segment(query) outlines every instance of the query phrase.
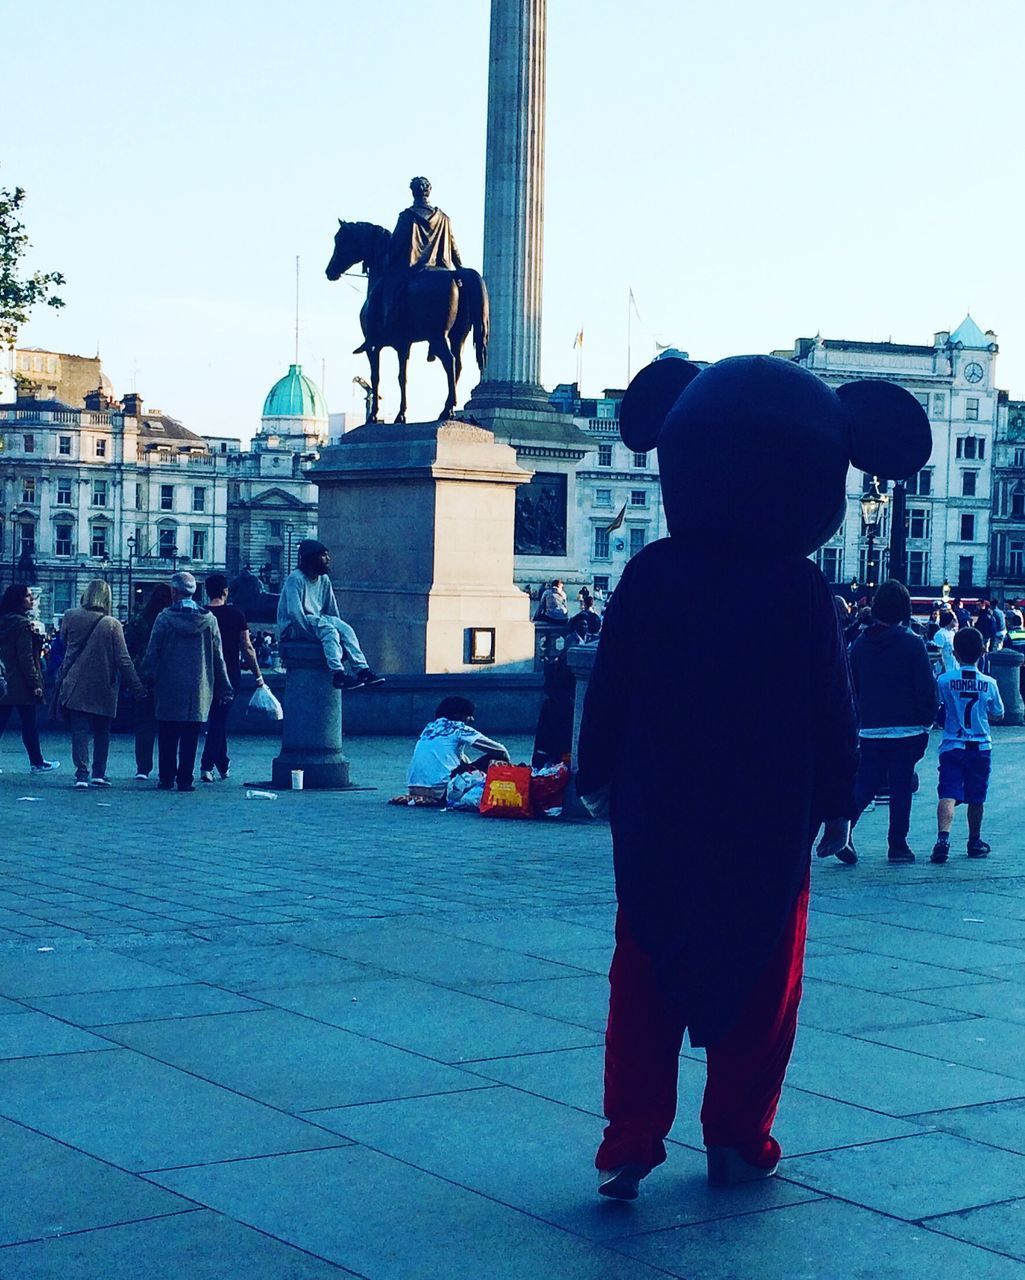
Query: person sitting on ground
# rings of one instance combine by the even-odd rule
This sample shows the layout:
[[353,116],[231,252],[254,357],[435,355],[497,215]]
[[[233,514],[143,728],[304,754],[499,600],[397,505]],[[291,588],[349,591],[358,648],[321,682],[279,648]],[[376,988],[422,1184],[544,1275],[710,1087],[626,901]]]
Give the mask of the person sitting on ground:
[[36,712],[43,699],[43,676],[40,663],[42,640],[31,625],[30,617],[34,604],[32,587],[25,583],[15,583],[6,589],[0,599],[0,668],[5,676],[6,690],[0,698],[0,737],[3,733],[13,709],[18,711],[21,727],[22,741],[29,758],[31,773],[50,772],[60,767],[60,761],[45,761],[41,749]]
[[322,646],[328,668],[332,671],[334,688],[353,690],[384,684],[384,678],[376,675],[367,662],[353,628],[341,619],[328,571],[332,559],[325,545],[313,539],[303,539],[298,546],[298,566],[284,582],[278,604],[277,621],[280,639],[292,638],[318,641]]
[[436,803],[444,802],[449,781],[457,773],[473,769],[485,771],[492,761],[510,762],[509,750],[501,743],[486,737],[473,726],[475,710],[473,702],[463,697],[453,696],[442,700],[436,709],[434,717],[424,728],[415,746],[407,777],[408,792],[410,797]]
[[944,733],[939,753],[938,811],[938,837],[931,856],[932,863],[943,864],[949,857],[949,839],[956,804],[967,803],[968,832],[967,853],[968,858],[986,858],[992,849],[981,838],[981,828],[990,772],[992,748],[989,717],[1003,718],[1004,708],[996,681],[977,668],[985,653],[985,639],[974,627],[959,630],[954,639],[955,654],[961,665],[959,670],[945,673],[937,683],[945,714]]
[[555,579],[542,593],[537,617],[538,621],[553,623],[566,623],[569,617],[568,602],[562,579]]

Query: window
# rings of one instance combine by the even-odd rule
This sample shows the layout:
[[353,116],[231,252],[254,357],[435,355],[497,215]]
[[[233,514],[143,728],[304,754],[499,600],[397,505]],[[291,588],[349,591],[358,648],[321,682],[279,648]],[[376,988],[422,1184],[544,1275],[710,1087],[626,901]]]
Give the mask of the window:
[[965,417],[967,421],[978,421],[980,402],[978,398],[970,397],[966,397]]
[[206,491],[205,487],[194,487],[192,497],[192,508],[193,512],[205,512],[206,508]]
[[283,522],[279,521],[269,521],[269,537],[281,540],[283,532]]
[[24,521],[19,524],[18,528],[20,535],[20,554],[35,555],[35,524],[31,521]]
[[22,482],[22,493],[21,502],[27,504],[34,504],[36,501],[36,479],[33,477],[23,477]]
[[613,446],[609,443],[603,443],[598,445],[598,465],[604,467],[611,467],[613,459]]
[[1025,468],[1025,448],[1014,448],[1012,458],[1012,466],[1016,468]]
[[956,444],[956,455],[957,459],[974,460],[982,460],[985,455],[985,441],[979,437],[967,436],[958,438]]
[[643,507],[647,506],[647,490],[633,490],[630,494],[630,505],[633,507]]
[[975,518],[974,514],[966,513],[960,516],[960,541],[965,542],[971,542],[975,540]]
[[1013,517],[1025,517],[1025,490],[1019,485],[1010,493],[1010,515]]
[[945,397],[945,393],[941,392],[933,393],[933,408],[935,416],[942,416],[946,413]]
[[977,480],[978,472],[966,470],[962,474],[962,496],[976,496]]
[[1010,541],[1008,545],[1008,571],[1010,576],[1018,578],[1025,576],[1025,541]]
[[925,412],[928,414],[930,406],[930,397],[928,392],[914,392],[915,397],[921,405]]
[[608,488],[599,488],[595,490],[594,501],[594,505],[600,507],[610,508],[612,504],[612,490]]
[[642,527],[632,527],[629,532],[629,554],[632,556],[636,555],[645,545],[646,541],[646,529]]
[[199,529],[192,529],[191,546],[192,546],[191,555],[193,560],[204,561],[206,558],[206,541],[207,535],[205,530]]
[[95,440],[95,456],[98,458],[105,458],[107,455],[107,441],[103,437]]
[[606,575],[596,575],[594,578],[594,591],[608,592],[609,584],[610,578]]
[[929,557],[928,552],[913,550],[908,553],[908,569],[909,585],[916,586],[925,586],[928,581],[928,575]]
[[108,527],[104,524],[94,524],[91,531],[91,556],[98,558],[105,558],[108,554]]
[[177,543],[177,528],[161,528],[158,534],[159,556],[168,559],[178,556]]
[[143,503],[143,487],[141,483],[136,483],[135,488],[135,509],[138,510],[142,509]]
[[60,614],[73,607],[77,602],[74,597],[75,582],[73,578],[67,579],[57,579],[53,584],[53,610],[55,614]]
[[58,523],[55,527],[55,555],[60,556],[69,556],[73,554],[73,540],[74,526],[66,523]]
[[35,437],[31,434],[26,434],[23,438],[23,447],[25,453],[31,453],[35,452]]
[[647,467],[648,457],[648,452],[633,452],[633,467],[639,469],[644,469]]
[[927,539],[930,535],[930,508],[909,508],[906,517],[907,536],[911,539]]
[[598,527],[594,529],[594,544],[593,555],[595,559],[610,559],[610,534],[607,529]]
[[838,547],[824,547],[818,553],[816,558],[820,568],[829,582],[834,584],[840,582],[843,574],[843,549]]
[[166,511],[170,511],[174,509],[174,485],[160,485],[160,509]]
[[72,506],[72,480],[69,478],[58,478],[56,494],[56,505],[61,506]]
[[969,586],[973,583],[974,563],[974,556],[960,556],[958,570],[958,586]]
[[70,456],[72,451],[72,437],[63,435],[59,437],[59,454],[62,456]]
[[922,470],[907,480],[905,486],[907,495],[928,496],[931,492],[931,470]]

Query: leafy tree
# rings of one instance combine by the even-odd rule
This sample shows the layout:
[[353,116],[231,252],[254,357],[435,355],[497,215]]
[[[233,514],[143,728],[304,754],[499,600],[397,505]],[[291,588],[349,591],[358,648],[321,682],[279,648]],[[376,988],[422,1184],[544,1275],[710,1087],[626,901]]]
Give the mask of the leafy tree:
[[27,323],[31,309],[42,303],[55,308],[64,307],[64,302],[54,291],[55,287],[65,284],[65,276],[59,272],[36,272],[29,276],[21,277],[21,261],[31,243],[19,215],[26,191],[17,186],[13,191],[0,187],[0,345],[13,350],[21,326]]

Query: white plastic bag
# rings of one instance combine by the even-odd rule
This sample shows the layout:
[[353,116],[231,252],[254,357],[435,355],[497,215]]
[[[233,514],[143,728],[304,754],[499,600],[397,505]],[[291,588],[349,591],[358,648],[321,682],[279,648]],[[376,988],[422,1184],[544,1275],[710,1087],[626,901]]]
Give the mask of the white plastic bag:
[[471,770],[455,774],[449,781],[446,796],[446,808],[453,810],[461,810],[478,812],[483,795],[485,775],[482,771]]
[[269,688],[264,685],[256,688],[246,708],[246,717],[253,719],[272,721],[279,721],[283,719],[283,710],[281,704]]

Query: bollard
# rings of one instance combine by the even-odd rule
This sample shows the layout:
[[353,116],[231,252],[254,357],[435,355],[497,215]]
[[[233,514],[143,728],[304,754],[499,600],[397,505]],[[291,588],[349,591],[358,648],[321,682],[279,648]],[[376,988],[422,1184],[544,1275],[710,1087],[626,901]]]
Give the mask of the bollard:
[[1004,648],[990,654],[987,660],[990,674],[996,679],[1001,698],[1005,708],[1005,716],[999,723],[1004,726],[1019,726],[1025,723],[1025,706],[1023,702],[1020,685],[1021,666],[1025,660],[1025,655],[1012,649]]
[[350,787],[349,764],[342,752],[342,725],[341,692],[332,686],[332,673],[327,668],[321,644],[285,638],[280,645],[281,660],[286,670],[283,704],[282,749],[272,764],[272,784],[276,789],[291,790],[293,770],[302,770],[304,790],[343,789]]
[[584,699],[597,652],[597,643],[581,643],[569,648],[566,653],[567,666],[574,678],[574,714],[570,781],[564,794],[562,819],[572,821],[592,821],[591,816],[580,800],[576,787],[576,775],[578,764],[578,746]]

